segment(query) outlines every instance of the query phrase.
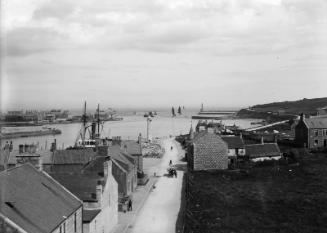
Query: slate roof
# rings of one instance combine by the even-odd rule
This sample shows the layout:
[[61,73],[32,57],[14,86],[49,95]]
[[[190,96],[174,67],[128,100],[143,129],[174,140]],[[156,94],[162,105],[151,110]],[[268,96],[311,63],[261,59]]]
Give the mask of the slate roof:
[[224,136],[220,137],[227,143],[229,149],[242,149],[244,148],[244,144],[243,139],[238,136]]
[[82,206],[82,202],[66,190],[66,189],[44,172],[39,171],[30,164],[24,164],[24,165],[7,170],[0,173],[0,213],[28,232],[39,233],[51,232],[69,216]]
[[82,170],[83,173],[103,173],[104,171],[104,162],[106,161],[106,157],[102,156],[97,156],[94,160],[87,164],[86,164]]
[[319,129],[327,129],[327,118],[307,118],[305,119],[304,120],[304,121],[308,128]]
[[9,164],[15,164],[17,163],[16,158],[16,156],[27,156],[34,155],[38,156],[39,155],[42,159],[42,163],[45,164],[52,164],[56,165],[69,164],[85,164],[92,160],[96,155],[96,151],[95,153],[92,148],[85,148],[87,149],[65,150],[56,150],[55,153],[52,152],[48,150],[42,150],[38,151],[35,153],[27,153],[19,154],[19,151],[14,151],[10,153],[9,162]]
[[135,161],[133,157],[123,152],[123,150],[117,145],[116,145],[109,148],[109,155],[110,155],[112,160],[114,160],[122,167],[127,171],[131,171],[134,167],[134,166],[133,162]]
[[226,151],[228,147],[226,142],[218,135],[213,133],[209,133],[205,131],[202,131],[196,134],[195,135],[193,141],[194,144],[198,144],[202,146],[203,148],[204,146],[206,147],[206,151],[203,151],[203,153],[211,154],[216,157],[215,153],[217,149],[226,149]]
[[83,223],[89,223],[102,211],[99,209],[87,210],[83,209]]
[[[200,132],[195,134],[194,137],[193,142],[196,143],[200,141],[202,142],[204,138],[208,138],[207,139],[212,141],[221,140],[221,137],[216,134],[207,132],[208,131],[202,131]],[[204,143],[210,144],[210,142],[208,141]]]
[[96,155],[96,152],[92,150],[94,149],[88,148],[84,148],[86,149],[66,150],[56,150],[54,156],[53,160],[53,164],[57,164],[55,165],[62,164],[85,164],[91,161]]
[[8,164],[17,164],[17,161],[16,156],[27,156],[31,155],[40,156],[42,159],[42,163],[45,164],[51,164],[52,162],[52,152],[48,150],[40,150],[35,153],[28,153],[28,152],[20,154],[18,150],[13,150],[10,154]]
[[280,156],[281,154],[280,150],[277,144],[275,143],[267,143],[263,144],[259,144],[245,145],[246,155],[250,156],[248,157],[251,158],[256,158],[274,156]]
[[70,174],[66,173],[50,173],[51,176],[66,188],[80,199],[83,201],[88,202],[96,202],[96,188],[98,181],[102,179],[102,177],[95,173],[88,174],[74,173]]

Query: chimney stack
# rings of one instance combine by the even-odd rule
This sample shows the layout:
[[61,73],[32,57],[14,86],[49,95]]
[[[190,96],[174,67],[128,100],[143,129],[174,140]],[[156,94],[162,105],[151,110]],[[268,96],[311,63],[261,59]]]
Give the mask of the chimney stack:
[[51,143],[51,146],[50,151],[53,152],[57,150],[57,145],[56,140],[55,138],[53,143]]
[[106,180],[108,176],[112,174],[112,161],[111,161],[109,156],[108,155],[105,159],[104,166],[104,176],[105,180]]
[[138,138],[138,142],[140,145],[142,141],[142,137],[141,133],[139,133]]
[[41,156],[37,159],[39,159],[38,162],[38,167],[39,171],[43,171],[43,160]]
[[24,152],[24,146],[25,145],[21,144],[19,146],[19,154],[25,153]]
[[97,181],[96,192],[96,198],[99,205],[101,206],[102,196],[102,189],[103,189],[102,185],[102,181],[100,180]]

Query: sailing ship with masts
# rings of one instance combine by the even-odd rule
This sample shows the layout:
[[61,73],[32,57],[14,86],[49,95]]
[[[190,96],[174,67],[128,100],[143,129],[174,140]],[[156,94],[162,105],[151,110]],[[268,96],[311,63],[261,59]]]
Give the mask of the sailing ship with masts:
[[68,148],[71,149],[92,148],[96,148],[97,145],[100,145],[101,141],[102,141],[100,137],[100,131],[104,129],[103,128],[104,120],[100,118],[100,108],[99,103],[97,109],[95,116],[91,122],[88,121],[88,118],[86,112],[86,101],[84,104],[84,109],[82,117],[82,126],[76,139],[74,147]]

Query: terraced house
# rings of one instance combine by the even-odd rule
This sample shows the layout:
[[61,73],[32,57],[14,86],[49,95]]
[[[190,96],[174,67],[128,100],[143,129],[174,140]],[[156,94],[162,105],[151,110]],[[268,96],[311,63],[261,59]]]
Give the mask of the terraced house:
[[4,171],[0,173],[0,233],[82,233],[82,213],[83,203],[76,197],[46,173],[37,169],[32,165],[28,163],[23,165],[10,169]]

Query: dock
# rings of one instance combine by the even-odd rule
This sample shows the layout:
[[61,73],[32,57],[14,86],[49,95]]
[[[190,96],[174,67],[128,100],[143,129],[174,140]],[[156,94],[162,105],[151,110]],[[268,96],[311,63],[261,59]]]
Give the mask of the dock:
[[56,135],[61,134],[61,130],[57,129],[48,129],[46,130],[26,131],[17,132],[3,133],[0,134],[0,139],[9,139],[25,137],[31,137],[49,135]]

